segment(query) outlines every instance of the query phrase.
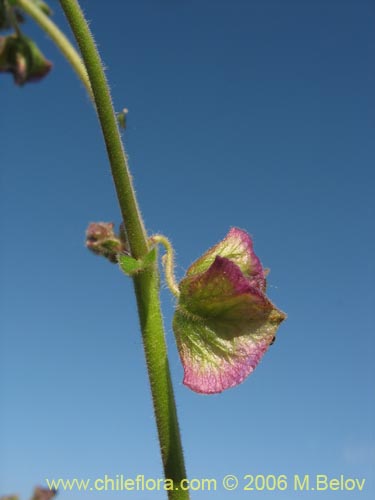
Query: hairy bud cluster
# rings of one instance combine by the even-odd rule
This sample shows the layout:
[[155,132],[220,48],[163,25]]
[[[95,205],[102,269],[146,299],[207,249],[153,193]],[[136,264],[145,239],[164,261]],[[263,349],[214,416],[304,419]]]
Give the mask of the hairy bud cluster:
[[99,222],[97,223],[91,223],[87,229],[86,234],[86,247],[91,251],[97,255],[100,255],[106,258],[113,263],[117,263],[119,254],[127,253],[126,245],[123,237],[116,235],[114,231],[114,223],[109,223]]

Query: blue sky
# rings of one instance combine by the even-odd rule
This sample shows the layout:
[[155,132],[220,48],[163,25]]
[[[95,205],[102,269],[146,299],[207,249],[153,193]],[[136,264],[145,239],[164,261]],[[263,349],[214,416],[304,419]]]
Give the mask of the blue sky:
[[[274,343],[254,373],[241,386],[216,396],[199,396],[182,385],[182,371],[171,328],[173,301],[164,287],[162,294],[168,345],[189,477],[219,479],[230,473],[242,478],[246,474],[323,474],[367,479],[363,492],[255,492],[258,498],[373,498],[375,461],[374,336],[371,313],[374,307],[374,221],[375,3],[363,0],[276,1],[152,0],[106,2],[82,1],[106,65],[116,108],[129,107],[128,128],[124,137],[140,203],[148,231],[165,233],[174,243],[178,260],[177,276],[235,225],[247,230],[254,238],[256,252],[269,269],[269,296],[288,316]],[[1,134],[0,387],[0,493],[18,492],[25,500],[35,484],[43,484],[45,478],[92,478],[113,475],[163,477],[132,286],[113,265],[88,253],[83,244],[86,224],[97,220],[121,222],[100,131],[84,89],[48,38],[30,21],[24,31],[36,38],[45,55],[55,63],[52,73],[41,84],[15,88],[9,75],[0,75],[2,102],[0,117]],[[250,491],[225,492],[220,486],[215,493],[195,492],[193,499],[249,498]],[[61,500],[101,496],[74,492],[60,492]],[[164,493],[128,493],[129,498],[164,498]],[[52,2],[56,22],[67,28],[57,2]],[[108,499],[125,493],[105,493]]]

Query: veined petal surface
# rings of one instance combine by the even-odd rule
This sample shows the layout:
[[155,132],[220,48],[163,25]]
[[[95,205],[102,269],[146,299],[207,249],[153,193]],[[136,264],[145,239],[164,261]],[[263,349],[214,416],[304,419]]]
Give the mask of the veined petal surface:
[[238,264],[231,259],[216,255],[207,270],[194,274],[188,274],[180,283],[180,297],[173,324],[180,356],[184,367],[184,384],[196,392],[207,394],[219,393],[242,382],[255,368],[273,340],[278,327],[285,315],[274,306],[261,290],[257,281],[246,276]]

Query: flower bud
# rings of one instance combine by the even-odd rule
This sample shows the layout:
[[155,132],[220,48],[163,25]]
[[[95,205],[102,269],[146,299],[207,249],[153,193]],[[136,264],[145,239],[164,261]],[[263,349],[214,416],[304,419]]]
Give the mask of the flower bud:
[[35,487],[33,495],[32,500],[50,500],[56,495],[57,491],[58,490],[53,489],[49,489],[36,486],[38,487]]
[[107,223],[101,222],[99,223],[91,223],[86,232],[86,245],[89,250],[98,255],[100,255],[106,258],[113,263],[117,263],[118,259],[117,258],[118,254],[126,252],[126,247],[125,242],[118,237],[114,232],[114,223]]
[[44,77],[51,69],[52,63],[46,59],[32,40],[24,36],[13,35],[9,35],[5,37],[0,37],[0,72],[8,72],[13,74],[15,83],[21,85],[30,82],[37,81]]

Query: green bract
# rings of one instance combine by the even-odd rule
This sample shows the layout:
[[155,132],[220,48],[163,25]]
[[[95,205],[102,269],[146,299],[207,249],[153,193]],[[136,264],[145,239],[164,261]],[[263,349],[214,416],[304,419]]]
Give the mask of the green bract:
[[128,255],[123,254],[117,255],[119,265],[121,269],[125,274],[129,276],[133,276],[151,266],[155,263],[157,256],[157,252],[155,247],[150,252],[149,251],[143,259],[136,259]]

